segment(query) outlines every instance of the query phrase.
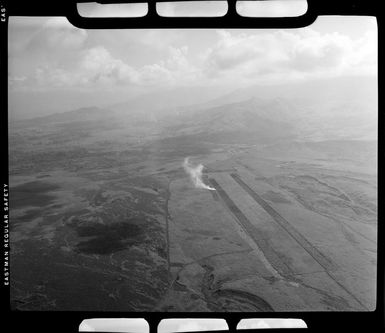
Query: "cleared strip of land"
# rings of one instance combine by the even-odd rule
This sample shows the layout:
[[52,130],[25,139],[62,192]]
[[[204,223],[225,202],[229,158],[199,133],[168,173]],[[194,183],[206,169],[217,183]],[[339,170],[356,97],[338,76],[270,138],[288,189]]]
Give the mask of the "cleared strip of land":
[[245,183],[239,175],[233,173],[226,175],[222,174],[215,174],[215,179],[210,177],[209,182],[216,190],[217,195],[234,216],[236,221],[261,251],[271,266],[285,279],[291,280],[302,275],[325,273],[330,280],[326,279],[320,284],[319,289],[324,290],[337,287],[338,293],[343,292],[345,298],[350,300],[356,309],[367,309],[363,302],[344,285],[344,280],[339,278],[340,269],[338,265],[314,246],[296,229],[252,189],[249,185]]
[[261,250],[268,260],[272,266],[284,275],[288,276],[294,274],[291,270],[279,257],[269,245],[265,239],[261,238],[259,233],[253,225],[238,207],[216,180],[210,177],[210,183],[216,190],[223,201],[235,217],[239,224],[247,234],[255,243]]
[[281,227],[295,240],[301,245],[303,249],[309,253],[324,269],[328,271],[332,271],[337,269],[336,265],[316,248],[305,238],[286,220],[273,208],[252,189],[236,174],[232,173],[231,176],[258,204],[262,206],[265,210],[273,219],[277,224]]

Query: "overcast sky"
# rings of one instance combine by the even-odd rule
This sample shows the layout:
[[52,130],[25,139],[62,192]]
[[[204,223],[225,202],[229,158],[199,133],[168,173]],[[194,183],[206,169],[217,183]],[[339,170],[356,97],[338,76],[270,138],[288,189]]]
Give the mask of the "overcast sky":
[[377,75],[377,25],[374,17],[322,17],[309,27],[299,29],[277,30],[135,30],[84,30],[75,28],[64,18],[28,18],[11,17],[9,28],[9,74],[10,106],[19,109],[27,106],[31,110],[39,109],[41,113],[62,111],[80,106],[115,103],[145,92],[180,86],[211,86],[220,85],[237,88],[257,83],[272,84],[317,78],[353,75]]

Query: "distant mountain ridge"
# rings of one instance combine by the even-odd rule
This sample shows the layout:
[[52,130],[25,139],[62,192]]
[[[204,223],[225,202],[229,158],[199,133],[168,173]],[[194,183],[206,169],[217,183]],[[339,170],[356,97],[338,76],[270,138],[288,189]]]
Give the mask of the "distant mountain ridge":
[[[106,108],[91,107],[15,122],[26,126],[53,123],[80,123],[89,122],[113,124],[130,127],[140,126],[149,129],[149,134],[155,131],[166,137],[174,136],[199,135],[204,139],[218,141],[222,139],[226,142],[231,141],[248,142],[287,138],[303,140],[359,139],[372,140],[377,138],[377,82],[375,78],[367,77],[349,77],[351,78],[322,79],[275,86],[267,86],[255,85],[229,93],[202,103],[192,104],[194,100],[201,101],[207,99],[208,92],[201,98],[195,97],[203,91],[197,88],[189,94],[188,90],[180,89],[175,91],[184,92],[189,97],[177,96],[170,99],[171,91],[164,95],[160,92],[156,94],[143,96],[124,103],[116,104]],[[178,106],[184,100],[186,105]]]
[[165,124],[164,134],[171,133],[172,136],[194,135],[206,140],[211,141],[227,143],[249,143],[258,142],[286,137],[293,137],[293,126],[287,121],[267,117],[260,111],[261,107],[253,98],[242,102],[223,105],[182,115],[176,119],[170,119],[170,123]]

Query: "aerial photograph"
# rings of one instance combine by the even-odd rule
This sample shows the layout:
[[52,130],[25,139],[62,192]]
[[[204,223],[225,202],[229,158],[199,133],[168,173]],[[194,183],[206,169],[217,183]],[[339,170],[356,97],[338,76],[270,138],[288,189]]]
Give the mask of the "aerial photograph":
[[377,243],[377,138],[378,134],[377,23],[375,17],[319,17],[311,26],[295,29],[171,29],[87,30],[74,27],[63,17],[10,17],[8,38],[9,68],[8,80],[10,231],[11,310],[19,311],[216,312],[331,311],[373,311],[376,307]]

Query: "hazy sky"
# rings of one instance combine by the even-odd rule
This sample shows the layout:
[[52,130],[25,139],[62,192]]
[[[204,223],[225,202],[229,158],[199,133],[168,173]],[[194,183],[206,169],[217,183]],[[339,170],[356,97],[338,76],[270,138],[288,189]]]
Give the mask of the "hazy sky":
[[276,30],[188,30],[181,29],[155,30],[84,30],[75,28],[64,18],[43,18],[11,17],[9,27],[9,73],[10,107],[15,109],[30,108],[30,112],[51,113],[81,106],[115,103],[145,92],[182,86],[213,86],[220,85],[237,88],[257,83],[271,84],[324,77],[331,77],[361,74],[366,75],[377,75],[377,23],[374,17],[322,17],[309,27],[298,29]]

